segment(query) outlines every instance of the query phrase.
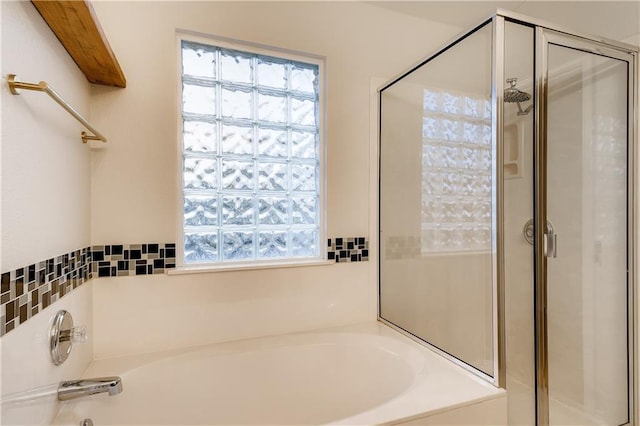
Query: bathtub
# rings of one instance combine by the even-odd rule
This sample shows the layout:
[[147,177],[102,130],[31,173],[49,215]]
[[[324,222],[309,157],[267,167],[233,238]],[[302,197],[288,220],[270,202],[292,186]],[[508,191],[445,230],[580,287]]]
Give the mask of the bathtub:
[[77,425],[85,418],[91,418],[95,425],[167,425],[268,424],[272,425],[349,424],[506,424],[506,396],[504,392],[380,323],[371,323],[320,331],[292,334],[210,345],[168,352],[93,361],[82,377],[121,376],[124,390],[117,396],[99,395],[62,403],[54,425]]

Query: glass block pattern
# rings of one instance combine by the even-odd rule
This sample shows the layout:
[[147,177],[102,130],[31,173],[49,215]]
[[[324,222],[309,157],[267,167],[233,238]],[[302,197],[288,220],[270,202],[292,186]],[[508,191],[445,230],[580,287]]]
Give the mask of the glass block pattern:
[[109,277],[139,275],[163,274],[167,269],[175,268],[175,263],[176,252],[175,243],[149,243],[147,244],[124,244],[91,246],[91,271],[93,277]]
[[198,264],[314,257],[320,256],[320,233],[319,94],[319,65],[182,40],[181,48],[182,58],[183,211],[185,264]]
[[[491,104],[489,99],[435,89],[426,89],[423,96],[422,159],[422,232],[420,246],[423,253],[491,250],[492,192]],[[415,254],[416,241],[401,239],[387,245],[387,257],[400,258]]]
[[53,303],[92,278],[91,267],[91,249],[87,247],[77,250],[0,274],[0,336],[5,335]]
[[590,149],[592,161],[592,192],[591,203],[592,214],[596,221],[598,232],[603,245],[614,247],[625,238],[620,234],[625,228],[620,226],[626,222],[627,210],[620,204],[626,199],[627,183],[627,123],[610,112],[602,112],[594,115],[591,125],[591,145],[584,149]]

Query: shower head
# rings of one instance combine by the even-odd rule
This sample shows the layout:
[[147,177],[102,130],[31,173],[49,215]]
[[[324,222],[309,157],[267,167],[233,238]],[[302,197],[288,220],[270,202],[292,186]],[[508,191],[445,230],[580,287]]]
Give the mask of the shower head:
[[523,102],[527,101],[531,99],[531,95],[516,88],[506,88],[504,94],[504,101],[508,103],[516,103]]
[[531,95],[527,93],[516,88],[517,78],[510,78],[505,81],[511,85],[504,90],[503,100],[507,103],[516,103],[518,107],[518,115],[525,115],[529,113],[533,105],[531,105],[524,111],[519,103],[524,102],[531,100]]

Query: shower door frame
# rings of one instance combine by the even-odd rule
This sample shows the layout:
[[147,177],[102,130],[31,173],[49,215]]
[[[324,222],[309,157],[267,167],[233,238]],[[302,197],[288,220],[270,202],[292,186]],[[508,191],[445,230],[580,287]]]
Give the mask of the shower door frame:
[[536,425],[545,426],[549,424],[549,389],[547,307],[548,274],[547,269],[547,240],[546,227],[541,224],[547,223],[547,131],[548,49],[550,45],[554,45],[628,62],[627,89],[627,294],[628,396],[628,424],[635,425],[639,417],[638,403],[633,396],[638,395],[637,364],[638,345],[636,327],[638,316],[635,300],[637,296],[637,247],[638,213],[635,207],[638,185],[638,174],[635,169],[638,135],[638,121],[637,64],[638,52],[637,48],[620,43],[595,37],[580,35],[548,26],[535,24],[535,91],[534,106],[535,110],[534,141],[534,209],[535,253],[534,257],[535,299]]
[[[638,311],[638,244],[640,225],[640,215],[636,203],[640,198],[640,181],[636,168],[638,152],[639,111],[638,88],[638,47],[600,37],[580,33],[527,16],[498,8],[494,17],[495,40],[493,66],[494,83],[492,101],[496,116],[493,122],[496,128],[502,130],[503,117],[505,22],[511,22],[533,28],[535,32],[534,37],[534,168],[534,295],[536,407],[536,425],[549,426],[549,396],[547,322],[547,262],[546,231],[547,215],[546,165],[547,153],[546,137],[547,79],[548,71],[547,56],[550,43],[628,62],[627,95],[628,114],[627,119],[627,265],[628,397],[628,425],[637,425],[640,418],[640,404],[635,397],[640,394],[638,381],[640,376],[638,361],[639,345],[637,324],[640,319]],[[495,283],[498,303],[497,323],[495,327],[500,357],[499,364],[498,383],[503,388],[506,384],[504,322],[505,298],[504,267],[502,263],[498,267],[498,276]],[[504,261],[503,239],[504,223],[499,215],[497,227],[497,245],[500,262]],[[503,138],[502,132],[498,131],[494,138],[498,148],[496,162],[501,165]],[[494,175],[498,181],[496,185],[499,199],[503,197],[502,180],[498,170]]]

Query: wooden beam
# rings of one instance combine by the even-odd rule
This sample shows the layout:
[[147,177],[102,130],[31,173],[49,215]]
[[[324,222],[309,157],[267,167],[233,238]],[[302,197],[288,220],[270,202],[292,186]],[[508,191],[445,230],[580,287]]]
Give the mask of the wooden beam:
[[126,84],[126,78],[104,34],[89,0],[58,1],[54,0],[32,0],[33,4],[83,73],[84,73],[89,82],[99,84],[124,88]]

